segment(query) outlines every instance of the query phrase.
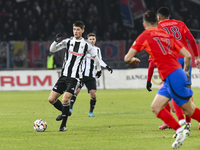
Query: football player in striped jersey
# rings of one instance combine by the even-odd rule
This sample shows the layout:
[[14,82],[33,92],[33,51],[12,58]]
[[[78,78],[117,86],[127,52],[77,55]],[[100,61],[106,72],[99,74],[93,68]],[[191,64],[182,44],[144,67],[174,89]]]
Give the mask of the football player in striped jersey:
[[[76,87],[77,83],[82,76],[81,65],[83,61],[87,54],[88,53],[89,53],[95,62],[95,63],[97,67],[97,76],[100,77],[101,73],[101,69],[99,59],[97,55],[97,53],[92,44],[83,38],[82,35],[83,34],[85,25],[82,21],[76,21],[73,25],[73,32],[74,36],[70,38],[63,39],[61,34],[57,34],[55,38],[55,40],[50,46],[50,52],[54,53],[61,50],[65,50],[65,54],[61,73],[61,77],[57,80],[57,82],[54,86],[49,96],[48,101],[57,109],[61,111],[62,111],[62,122],[60,126],[59,131],[66,131],[66,125],[69,114],[69,105],[70,99],[73,94]],[[57,99],[64,93],[63,97],[62,102]]]
[[[89,92],[91,97],[90,100],[90,108],[88,116],[91,117],[95,117],[95,115],[93,113],[94,107],[95,109],[96,99],[96,92],[97,88],[96,86],[95,71],[95,67],[96,65],[92,57],[91,58],[91,54],[88,53],[86,56],[86,58],[83,65],[83,78],[81,84],[79,84],[78,88],[75,93],[72,97],[70,101],[70,112],[72,112],[72,109],[74,104],[76,100],[76,98],[81,89],[84,85],[86,85],[88,92],[88,94]],[[97,52],[98,58],[99,56],[100,64],[101,66],[105,68],[111,73],[113,72],[112,68],[109,66],[102,60],[101,51],[99,47],[95,46],[96,40],[96,34],[94,33],[89,33],[87,36],[89,42],[91,42],[94,47],[94,48]]]

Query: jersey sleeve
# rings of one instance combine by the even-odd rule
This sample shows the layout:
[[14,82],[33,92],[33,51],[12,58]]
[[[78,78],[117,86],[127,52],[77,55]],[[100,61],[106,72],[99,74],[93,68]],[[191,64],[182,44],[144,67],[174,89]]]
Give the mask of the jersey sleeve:
[[155,65],[152,59],[149,59],[148,75],[147,80],[149,82],[150,82],[153,74]]
[[188,40],[189,41],[195,56],[198,56],[198,51],[196,42],[193,36],[190,31],[187,31],[185,35]]
[[146,35],[143,31],[143,33],[139,35],[132,45],[131,48],[132,48],[139,52],[143,50],[145,46],[144,44],[145,38],[146,40],[145,35]]
[[88,43],[88,53],[92,56],[90,57],[94,57],[93,58],[97,56],[97,52],[92,44]]
[[67,48],[67,44],[69,41],[69,39],[66,39],[64,40],[59,43],[58,43],[54,41],[50,46],[50,52],[56,52],[62,50],[63,48]]
[[101,51],[98,47],[97,52],[97,54],[99,58],[100,62],[100,65],[105,68],[107,65],[102,59]]

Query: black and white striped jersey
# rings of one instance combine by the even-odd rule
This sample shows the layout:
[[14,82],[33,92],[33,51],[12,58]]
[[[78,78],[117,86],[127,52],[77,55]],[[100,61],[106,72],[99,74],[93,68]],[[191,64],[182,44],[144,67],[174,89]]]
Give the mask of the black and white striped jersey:
[[82,64],[82,62],[88,52],[92,58],[97,56],[97,53],[92,44],[83,38],[81,40],[77,40],[73,37],[70,38],[64,39],[64,40],[57,44],[55,41],[51,44],[50,49],[51,52],[55,52],[61,50],[65,48],[66,50],[63,63],[62,71],[62,75],[74,78],[82,78],[83,71],[81,66]]
[[[86,55],[86,59],[85,57],[83,65],[82,67],[84,71],[83,70],[83,75],[89,77],[95,77],[95,71],[96,65],[93,59],[89,53]],[[98,59],[99,57],[100,65],[105,68],[107,65],[102,59],[101,51],[99,47],[95,46],[94,47],[94,48],[97,53]]]

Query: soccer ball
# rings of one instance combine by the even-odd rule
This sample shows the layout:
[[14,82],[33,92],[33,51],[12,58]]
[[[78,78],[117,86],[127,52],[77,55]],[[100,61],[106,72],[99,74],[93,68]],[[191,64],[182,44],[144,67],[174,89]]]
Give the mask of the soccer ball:
[[34,122],[33,127],[37,132],[41,132],[45,131],[47,127],[47,123],[43,120],[42,119],[38,119]]

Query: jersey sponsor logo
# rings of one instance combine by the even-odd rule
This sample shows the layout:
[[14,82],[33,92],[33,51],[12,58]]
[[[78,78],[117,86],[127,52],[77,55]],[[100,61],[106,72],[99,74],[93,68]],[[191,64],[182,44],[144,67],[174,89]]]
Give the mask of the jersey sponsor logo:
[[79,56],[83,56],[85,54],[83,53],[79,53],[68,50],[68,52],[72,54],[72,55]]
[[86,58],[90,59],[94,59],[92,57],[86,56]]

